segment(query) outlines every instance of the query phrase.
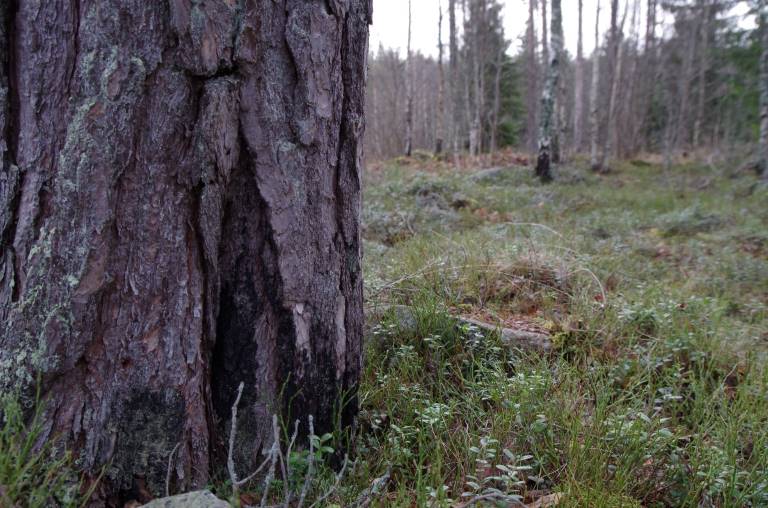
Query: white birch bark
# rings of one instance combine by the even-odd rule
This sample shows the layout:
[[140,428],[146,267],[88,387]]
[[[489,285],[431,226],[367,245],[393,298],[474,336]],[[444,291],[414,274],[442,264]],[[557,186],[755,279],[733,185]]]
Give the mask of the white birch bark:
[[550,182],[553,178],[551,169],[552,159],[552,149],[553,137],[557,135],[557,118],[555,108],[555,102],[560,76],[560,60],[562,56],[563,38],[561,0],[552,0],[551,24],[552,48],[551,56],[547,79],[542,95],[540,128],[539,133],[539,148],[536,169],[536,175],[544,182]]

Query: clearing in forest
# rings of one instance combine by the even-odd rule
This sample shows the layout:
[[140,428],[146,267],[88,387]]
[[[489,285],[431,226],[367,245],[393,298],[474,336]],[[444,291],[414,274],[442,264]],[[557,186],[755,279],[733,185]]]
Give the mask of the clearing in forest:
[[[370,319],[358,447],[363,461],[345,484],[351,496],[391,469],[391,478],[380,506],[460,506],[479,494],[513,495],[532,506],[667,506],[765,506],[768,502],[768,376],[764,361],[768,337],[768,192],[749,175],[734,175],[708,165],[688,164],[665,169],[645,162],[625,163],[609,176],[594,176],[580,160],[563,169],[554,185],[538,185],[528,168],[501,161],[498,168],[459,171],[445,164],[400,160],[377,168],[368,175],[364,215],[366,303]],[[520,347],[461,318],[548,336],[550,352]]]

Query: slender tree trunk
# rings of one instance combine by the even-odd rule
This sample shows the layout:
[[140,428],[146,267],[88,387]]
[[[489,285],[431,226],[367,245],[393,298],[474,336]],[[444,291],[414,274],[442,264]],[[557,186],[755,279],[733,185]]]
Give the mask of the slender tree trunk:
[[548,69],[551,63],[549,51],[549,37],[548,30],[549,26],[548,19],[548,2],[552,0],[541,0],[542,9],[541,10],[542,34],[542,66],[544,69]]
[[443,16],[442,5],[438,2],[439,15],[438,22],[438,70],[439,76],[436,118],[436,128],[435,155],[440,155],[443,149],[445,126],[445,75],[443,62],[444,50],[442,35]]
[[551,28],[552,38],[552,54],[546,83],[542,95],[541,115],[539,139],[539,147],[536,170],[536,174],[542,182],[552,181],[553,177],[551,169],[552,159],[552,139],[556,134],[557,124],[555,110],[555,98],[558,88],[560,69],[560,59],[562,54],[563,38],[561,0],[552,0]]
[[484,96],[482,72],[483,68],[481,61],[482,56],[481,46],[481,30],[483,30],[483,17],[484,0],[471,0],[470,7],[474,6],[474,12],[471,17],[472,25],[472,42],[471,49],[473,98],[473,103],[471,107],[471,120],[469,136],[470,145],[469,147],[470,155],[475,156],[479,154],[480,150],[482,136],[481,131],[481,118],[483,107],[483,96]]
[[672,146],[673,150],[681,147],[688,147],[691,142],[691,136],[692,132],[690,126],[692,124],[691,101],[691,90],[696,72],[695,69],[695,58],[698,48],[699,33],[702,23],[700,16],[696,16],[695,26],[690,29],[685,41],[686,51],[684,59],[682,72],[679,75],[679,82],[678,86],[679,94],[679,106],[678,113],[675,124],[675,135],[674,142]]
[[768,178],[768,12],[764,11],[768,7],[764,7],[763,11],[760,15],[760,28],[762,32],[762,50],[760,72],[760,117],[761,121],[760,136],[760,154],[762,174],[764,178]]
[[222,462],[219,439],[226,434],[238,383],[244,382],[236,460],[245,471],[271,441],[271,415],[314,416],[317,433],[352,424],[356,411],[355,391],[360,373],[363,317],[359,221],[364,88],[370,3],[365,0],[343,2],[211,2],[122,0],[58,1],[0,3],[0,27],[0,186],[0,377],[3,391],[19,387],[29,393],[38,378],[45,404],[43,438],[57,437],[77,454],[79,467],[94,477],[108,465],[98,494],[104,505],[119,505],[142,485],[153,494],[163,493],[169,456],[173,491],[204,486]]
[[600,125],[599,108],[600,62],[600,39],[599,22],[601,9],[600,0],[598,0],[597,4],[595,30],[595,48],[593,56],[592,71],[592,80],[590,90],[590,164],[593,171],[601,171],[599,155]]
[[529,10],[526,39],[526,63],[527,61],[526,76],[528,85],[526,89],[527,128],[528,146],[531,151],[537,146],[537,108],[540,96],[537,92],[538,90],[538,78],[537,45],[537,41],[535,27],[535,16],[536,0],[529,0],[528,6]]
[[648,149],[652,148],[648,134],[648,127],[651,121],[651,108],[654,98],[659,76],[658,75],[656,37],[656,18],[657,0],[648,0],[647,5],[645,42],[643,55],[642,88],[640,106],[639,108],[642,113],[642,122],[640,128],[640,135],[638,139],[639,146]]
[[[561,142],[564,138],[563,128],[565,125],[564,117],[565,113],[564,106],[565,91],[560,76],[561,71],[560,66],[565,62],[564,53],[564,38],[562,24],[562,13],[555,13],[555,9],[560,9],[560,3],[556,7],[553,3],[552,10],[551,45],[552,57],[557,61],[557,68],[553,71],[557,73],[557,81],[554,93],[554,115],[552,119],[551,154],[551,162],[558,165],[561,161]],[[556,16],[559,16],[560,20],[559,26],[556,22]]]
[[412,1],[408,0],[408,24],[407,45],[406,68],[406,130],[405,157],[411,157],[413,148],[413,121],[414,113],[413,109],[414,105],[414,82],[413,59],[411,47],[412,37]]
[[459,144],[459,135],[461,123],[460,112],[461,114],[461,96],[459,66],[459,55],[456,16],[456,0],[449,0],[449,44],[450,58],[449,62],[450,82],[449,87],[451,96],[450,101],[451,135],[452,149],[454,154],[458,153],[460,149]]
[[631,59],[626,88],[628,89],[626,103],[622,109],[623,113],[622,130],[617,150],[621,157],[629,156],[637,151],[637,140],[643,116],[639,107],[638,92],[638,75],[641,57],[640,46],[640,0],[633,0],[633,5],[631,27],[631,33],[629,41],[632,51],[630,55]]
[[600,171],[606,171],[606,158],[612,156],[617,145],[618,130],[617,119],[617,109],[619,102],[619,97],[624,58],[623,32],[629,3],[625,1],[625,7],[620,26],[612,26],[617,17],[618,1],[615,0],[612,5],[612,13],[611,17],[612,21],[611,34],[612,41],[611,58],[612,65],[611,84],[608,107],[608,131],[604,139],[604,144],[599,164]]
[[578,33],[577,52],[575,66],[574,101],[573,122],[573,150],[580,152],[583,145],[583,135],[582,130],[583,126],[584,94],[584,68],[583,45],[583,0],[578,0]]
[[505,49],[504,45],[501,45],[498,51],[496,63],[494,86],[494,98],[490,129],[490,151],[495,153],[498,149],[498,133],[499,119],[501,100],[501,84]]
[[708,0],[703,0],[702,12],[701,43],[701,50],[699,66],[697,107],[696,110],[696,118],[694,123],[693,140],[693,145],[695,149],[700,146],[705,110],[705,106],[707,86],[707,74],[709,71],[709,54],[710,24],[710,4]]

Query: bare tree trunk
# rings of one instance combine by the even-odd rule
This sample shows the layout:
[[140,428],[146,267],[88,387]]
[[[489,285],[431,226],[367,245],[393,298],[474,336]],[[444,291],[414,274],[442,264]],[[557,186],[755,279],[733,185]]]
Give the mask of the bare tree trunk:
[[352,424],[356,411],[355,390],[360,374],[363,315],[359,220],[364,88],[370,3],[365,0],[342,2],[214,2],[102,0],[85,8],[76,0],[0,3],[0,27],[0,147],[0,377],[3,391],[16,388],[29,392],[39,375],[45,407],[44,438],[59,437],[78,457],[77,463],[94,478],[107,465],[98,496],[105,505],[120,505],[142,485],[155,495],[163,492],[169,454],[178,445],[171,466],[174,490],[204,486],[221,462],[219,440],[226,432],[238,384],[244,381],[237,460],[246,469],[271,442],[271,415],[313,416],[318,433]]
[[639,107],[638,92],[638,74],[641,56],[640,47],[640,0],[633,0],[633,5],[631,25],[631,32],[629,40],[632,51],[629,71],[626,86],[628,90],[625,104],[622,110],[623,114],[621,123],[620,142],[616,147],[620,157],[625,157],[635,153],[637,149],[637,137],[642,124],[643,115]]
[[561,0],[552,0],[552,25],[551,29],[552,37],[552,53],[547,80],[542,95],[541,117],[539,139],[539,148],[536,169],[536,174],[542,182],[550,182],[553,178],[551,169],[552,157],[552,138],[557,135],[557,124],[555,110],[555,98],[558,88],[560,69],[560,59],[562,55],[563,38]]
[[440,155],[443,149],[445,126],[445,75],[443,63],[443,57],[444,49],[442,37],[443,14],[441,2],[438,2],[439,13],[438,26],[438,64],[439,74],[438,95],[436,117],[436,130],[435,155]]
[[548,11],[548,1],[552,0],[541,0],[542,32],[542,65],[544,69],[548,69],[551,63],[549,51],[549,40],[548,27],[549,27],[547,11]]
[[682,72],[679,75],[679,82],[678,86],[679,92],[679,106],[678,113],[675,124],[675,141],[672,146],[673,150],[682,146],[687,147],[691,142],[691,131],[690,127],[691,121],[691,89],[693,84],[695,72],[695,58],[698,48],[698,33],[701,28],[702,21],[698,15],[694,26],[687,35],[685,43],[686,53],[684,59]]
[[694,124],[693,139],[693,145],[695,149],[700,146],[703,121],[705,110],[705,105],[707,87],[706,83],[709,70],[709,60],[710,16],[710,5],[708,0],[703,0],[702,10],[701,43],[701,50],[698,82],[698,91],[696,117]]
[[617,116],[617,109],[619,101],[619,96],[624,57],[623,32],[624,27],[629,4],[626,0],[625,7],[620,26],[612,26],[617,17],[618,1],[614,0],[612,5],[611,50],[611,60],[612,64],[611,85],[608,107],[608,131],[604,139],[604,145],[600,159],[599,166],[599,171],[605,171],[606,167],[605,162],[607,157],[612,156],[614,149],[618,143],[617,140],[618,133]]
[[532,151],[537,144],[537,108],[540,96],[537,92],[538,90],[538,64],[536,56],[537,41],[535,27],[535,14],[536,0],[529,0],[529,14],[526,37],[526,63],[527,61],[526,76],[528,85],[526,89],[527,128],[528,146]]
[[494,98],[490,130],[491,130],[490,137],[490,151],[495,153],[498,149],[498,129],[500,109],[501,99],[501,83],[505,49],[504,45],[501,45],[497,55],[494,85]]
[[597,4],[595,30],[595,48],[593,56],[592,71],[592,80],[590,90],[590,135],[591,139],[590,148],[590,163],[592,171],[599,171],[602,169],[600,164],[599,153],[600,126],[598,94],[599,94],[600,74],[600,41],[599,22],[601,9],[600,0],[598,0]]
[[768,178],[768,12],[763,11],[760,14],[760,28],[762,32],[762,50],[760,72],[760,117],[761,121],[760,126],[760,157],[762,164],[762,174],[764,178]]
[[413,59],[411,47],[412,37],[412,1],[408,0],[408,26],[407,45],[406,68],[406,133],[405,156],[411,157],[413,148],[413,119],[414,113],[413,109],[414,103],[414,94]]
[[451,97],[450,101],[451,135],[452,149],[455,155],[459,152],[459,134],[461,123],[460,113],[461,111],[461,92],[459,84],[459,72],[458,43],[456,17],[456,0],[449,0],[449,44],[450,58],[449,62],[450,70],[450,89]]
[[[558,64],[556,71],[558,75],[556,87],[554,93],[554,113],[552,121],[551,152],[551,162],[558,165],[561,161],[561,142],[564,138],[564,133],[563,129],[565,125],[564,118],[565,112],[564,105],[565,91],[560,74],[561,72],[560,67],[565,60],[564,49],[564,38],[562,24],[562,13],[555,13],[555,8],[560,9],[559,5],[556,7],[553,3],[552,10],[551,45],[552,58],[557,60]],[[556,15],[561,19],[559,26],[555,22]]]
[[651,107],[658,78],[657,54],[656,39],[656,20],[657,0],[648,0],[647,2],[645,42],[643,55],[642,88],[640,104],[639,108],[642,113],[642,121],[640,125],[640,129],[641,135],[637,137],[638,146],[649,149],[650,145],[647,133],[647,128],[651,118]]
[[470,139],[470,146],[469,147],[470,155],[475,156],[480,153],[482,136],[482,126],[481,117],[483,109],[484,88],[483,83],[483,66],[481,60],[483,57],[481,47],[481,30],[483,30],[484,12],[485,0],[472,0],[470,4],[475,6],[475,12],[471,18],[472,22],[472,38],[473,40],[471,48],[472,72],[473,93],[472,97],[474,103],[471,108],[471,122],[469,135]]
[[583,138],[582,129],[583,125],[584,95],[584,68],[583,45],[583,0],[578,0],[578,32],[577,53],[575,67],[574,100],[573,123],[573,150],[580,153],[583,143]]

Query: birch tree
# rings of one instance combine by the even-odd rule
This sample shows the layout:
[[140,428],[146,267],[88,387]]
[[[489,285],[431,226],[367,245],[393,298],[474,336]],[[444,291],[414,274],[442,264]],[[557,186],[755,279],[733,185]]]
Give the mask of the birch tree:
[[552,42],[552,50],[546,83],[542,92],[538,155],[535,173],[543,183],[553,181],[552,168],[552,138],[557,135],[557,126],[555,110],[555,97],[557,93],[560,74],[560,59],[562,55],[563,37],[561,4],[561,0],[552,0],[551,24]]

